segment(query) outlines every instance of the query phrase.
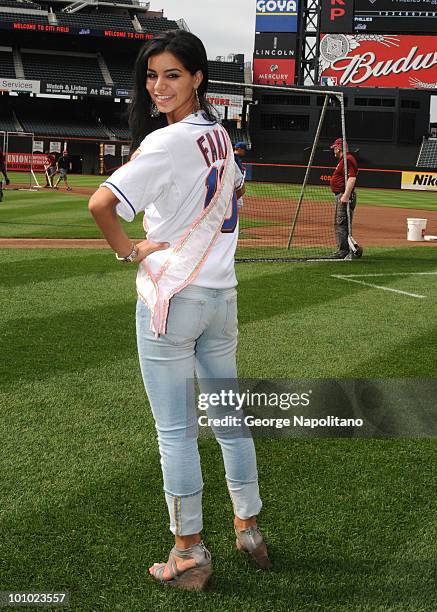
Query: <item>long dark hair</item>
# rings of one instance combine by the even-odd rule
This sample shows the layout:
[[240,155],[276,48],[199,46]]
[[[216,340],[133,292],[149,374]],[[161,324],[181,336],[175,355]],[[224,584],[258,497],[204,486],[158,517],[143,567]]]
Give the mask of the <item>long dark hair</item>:
[[198,94],[201,108],[211,121],[216,120],[214,109],[205,98],[208,87],[208,62],[205,48],[201,40],[193,34],[184,30],[172,30],[158,35],[143,46],[138,55],[135,66],[134,77],[134,90],[129,113],[129,124],[132,137],[131,152],[137,148],[146,135],[158,128],[167,125],[165,115],[155,118],[150,117],[151,98],[146,87],[148,61],[151,56],[158,55],[165,51],[172,53],[193,76],[199,69],[203,75],[203,79],[198,89]]

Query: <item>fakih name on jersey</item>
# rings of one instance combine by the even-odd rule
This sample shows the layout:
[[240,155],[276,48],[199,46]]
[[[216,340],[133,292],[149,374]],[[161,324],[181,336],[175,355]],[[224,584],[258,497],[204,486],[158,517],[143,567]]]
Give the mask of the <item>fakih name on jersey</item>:
[[295,0],[257,0],[256,10],[258,15],[271,14],[292,15],[296,14],[297,10],[297,4]]
[[217,129],[212,129],[212,134],[208,131],[197,139],[197,144],[202,154],[206,164],[209,168],[217,159],[226,159],[228,147],[226,139],[221,131]]

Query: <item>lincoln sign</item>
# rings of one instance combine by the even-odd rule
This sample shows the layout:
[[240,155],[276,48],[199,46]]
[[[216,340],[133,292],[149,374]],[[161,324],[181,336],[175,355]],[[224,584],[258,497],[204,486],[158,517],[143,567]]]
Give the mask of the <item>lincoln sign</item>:
[[322,84],[330,86],[349,86],[430,89],[437,89],[437,36],[379,35],[360,35],[326,34],[321,36],[320,53],[320,76]]

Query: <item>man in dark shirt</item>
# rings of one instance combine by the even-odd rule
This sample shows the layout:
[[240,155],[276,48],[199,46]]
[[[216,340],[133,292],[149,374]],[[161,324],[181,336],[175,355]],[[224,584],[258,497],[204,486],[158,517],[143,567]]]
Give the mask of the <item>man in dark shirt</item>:
[[348,176],[346,184],[345,183],[343,152],[343,140],[339,137],[331,146],[335,156],[339,161],[332,175],[330,183],[331,189],[335,196],[335,232],[336,236],[337,250],[332,256],[338,259],[343,259],[349,256],[349,250],[348,237],[349,233],[347,213],[347,206],[349,202],[350,216],[351,227],[352,225],[353,212],[356,205],[356,195],[355,188],[358,171],[357,161],[353,155],[347,152],[347,168]]
[[68,184],[67,178],[67,174],[70,168],[70,160],[67,151],[64,151],[62,155],[59,158],[57,162],[57,169],[60,174],[57,182],[54,188],[57,189],[60,181],[63,180],[65,184],[67,192],[73,190]]
[[[242,160],[244,156],[245,156],[249,149],[249,145],[244,141],[240,141],[235,144],[234,149],[234,158],[236,163],[244,177],[245,175],[245,171]],[[237,201],[238,209],[241,209],[243,205],[243,199],[241,196]]]
[[234,157],[237,164],[243,175],[244,175],[243,165],[242,160],[243,158],[246,154],[249,148],[247,143],[242,141],[240,141],[235,144],[234,149]]
[[10,181],[7,175],[5,164],[5,160],[4,155],[2,150],[0,148],[0,171],[4,176],[6,185],[9,185]]

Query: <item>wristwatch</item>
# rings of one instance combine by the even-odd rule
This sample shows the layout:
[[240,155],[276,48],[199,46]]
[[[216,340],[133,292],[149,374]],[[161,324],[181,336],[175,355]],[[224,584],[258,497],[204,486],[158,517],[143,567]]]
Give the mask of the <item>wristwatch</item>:
[[119,256],[118,253],[114,253],[117,260],[125,263],[130,263],[134,262],[138,255],[138,250],[135,244],[133,243],[132,251],[131,252],[128,256],[124,257]]

